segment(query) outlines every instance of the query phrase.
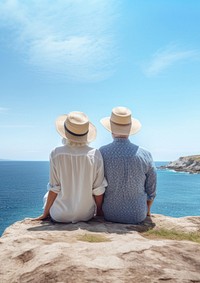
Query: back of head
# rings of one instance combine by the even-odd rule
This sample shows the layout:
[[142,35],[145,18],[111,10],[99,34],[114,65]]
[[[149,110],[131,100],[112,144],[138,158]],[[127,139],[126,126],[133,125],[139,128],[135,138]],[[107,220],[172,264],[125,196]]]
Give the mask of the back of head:
[[59,134],[70,143],[76,145],[85,144],[89,143],[95,139],[96,137],[96,127],[89,121],[88,117],[85,113],[78,111],[74,111],[67,114],[65,114],[58,117],[56,121],[56,128]]
[[141,127],[141,123],[136,119],[132,117],[132,115],[131,110],[126,107],[119,106],[112,109],[111,115],[110,117],[106,117],[102,119],[101,120],[102,125],[115,136],[118,136],[127,137],[130,135],[136,134],[140,129]]

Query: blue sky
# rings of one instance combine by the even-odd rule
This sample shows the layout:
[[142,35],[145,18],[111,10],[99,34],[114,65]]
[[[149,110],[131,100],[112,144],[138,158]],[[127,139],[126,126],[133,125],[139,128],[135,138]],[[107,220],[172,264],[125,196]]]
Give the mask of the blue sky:
[[109,116],[113,107],[118,106],[126,106],[130,108],[134,117],[141,121],[142,127],[139,133],[131,137],[131,141],[144,147],[152,153],[154,160],[173,160],[185,155],[200,154],[200,110],[200,2],[195,0],[171,0],[167,1],[157,0],[59,0],[55,1],[47,0],[40,1],[36,0],[0,0],[0,159],[27,160],[48,160],[50,151],[62,141],[55,129],[55,120],[59,115],[76,110],[85,112],[97,128],[97,139],[91,145],[97,147],[112,141],[111,135],[101,125],[99,121],[102,117]]

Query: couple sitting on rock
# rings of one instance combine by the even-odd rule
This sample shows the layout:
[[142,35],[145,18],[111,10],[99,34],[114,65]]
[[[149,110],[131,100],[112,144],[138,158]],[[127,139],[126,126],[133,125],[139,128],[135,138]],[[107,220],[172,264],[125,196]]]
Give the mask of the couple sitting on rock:
[[72,112],[67,115],[60,116],[56,121],[56,127],[58,132],[63,138],[63,146],[55,148],[51,153],[50,158],[50,177],[48,187],[48,191],[45,197],[44,213],[35,220],[43,220],[50,216],[54,222],[75,223],[81,221],[87,221],[96,216],[104,216],[105,220],[114,222],[136,224],[144,220],[150,213],[150,209],[156,193],[156,173],[153,161],[150,153],[138,146],[130,142],[128,137],[138,132],[141,126],[140,122],[132,117],[131,112],[128,108],[122,107],[117,107],[112,110],[111,117],[102,118],[101,122],[106,129],[112,133],[113,142],[98,149],[91,148],[88,144],[96,138],[96,129],[85,114],[81,112]]

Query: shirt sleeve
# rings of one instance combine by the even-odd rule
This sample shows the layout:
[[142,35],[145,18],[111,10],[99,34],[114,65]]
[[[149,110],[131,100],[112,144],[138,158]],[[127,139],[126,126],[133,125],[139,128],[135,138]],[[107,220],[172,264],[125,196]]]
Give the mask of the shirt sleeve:
[[51,152],[50,159],[50,177],[49,182],[47,186],[47,190],[50,191],[52,191],[56,193],[59,193],[61,189],[60,183],[57,173],[53,157]]
[[157,178],[157,175],[155,165],[153,161],[152,157],[150,154],[150,159],[148,171],[146,175],[145,188],[145,190],[147,194],[147,200],[154,200],[154,199],[156,195]]
[[107,182],[104,176],[104,168],[103,159],[101,154],[100,151],[96,151],[98,152],[97,161],[97,168],[96,177],[93,184],[93,195],[97,195],[96,196],[104,194],[105,190],[105,189],[107,186]]

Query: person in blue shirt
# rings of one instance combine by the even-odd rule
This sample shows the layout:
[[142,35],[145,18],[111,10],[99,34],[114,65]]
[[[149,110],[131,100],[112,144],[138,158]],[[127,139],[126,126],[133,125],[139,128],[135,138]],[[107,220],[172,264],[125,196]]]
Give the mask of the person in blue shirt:
[[155,166],[150,152],[130,142],[129,136],[137,133],[141,129],[141,124],[138,120],[133,118],[130,109],[123,107],[116,107],[112,110],[111,117],[101,118],[101,123],[106,129],[112,133],[113,142],[100,148],[101,153],[104,161],[104,173],[107,180],[108,184],[104,197],[103,206],[103,211],[105,220],[114,222],[136,224],[143,221],[148,216],[150,216],[150,210],[154,199],[156,195],[156,179],[157,179]]

